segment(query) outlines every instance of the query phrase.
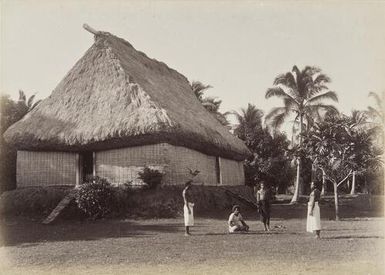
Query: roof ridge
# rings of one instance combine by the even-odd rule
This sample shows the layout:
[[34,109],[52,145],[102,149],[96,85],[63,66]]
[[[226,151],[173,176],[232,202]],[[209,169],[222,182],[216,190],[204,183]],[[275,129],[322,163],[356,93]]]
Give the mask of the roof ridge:
[[162,66],[170,72],[177,75],[178,76],[184,78],[189,83],[188,78],[176,70],[168,66],[166,63],[151,57],[150,57],[145,53],[137,49],[129,42],[123,38],[120,37],[109,32],[103,31],[98,31],[98,32],[95,36],[95,42],[100,37],[104,37],[102,36],[109,38],[116,39],[122,42],[122,43],[136,51],[137,53],[150,60],[156,62]]

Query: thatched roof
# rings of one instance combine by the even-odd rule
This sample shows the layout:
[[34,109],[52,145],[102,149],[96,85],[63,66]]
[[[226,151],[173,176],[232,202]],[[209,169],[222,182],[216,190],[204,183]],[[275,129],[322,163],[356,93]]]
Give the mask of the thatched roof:
[[29,150],[59,150],[66,151],[99,150],[164,142],[197,150],[210,155],[216,155],[239,160],[243,159],[250,153],[242,141],[236,138],[211,115],[206,110],[194,95],[186,78],[163,63],[149,58],[126,41],[107,32],[98,32],[95,36],[95,42],[58,85],[49,97],[44,100],[21,120],[10,127],[4,135],[5,139],[20,149]]

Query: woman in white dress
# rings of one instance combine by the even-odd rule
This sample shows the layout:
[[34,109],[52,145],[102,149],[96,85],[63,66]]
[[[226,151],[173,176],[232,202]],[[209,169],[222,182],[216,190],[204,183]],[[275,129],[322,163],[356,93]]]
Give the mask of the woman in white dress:
[[308,204],[307,220],[307,224],[306,228],[307,232],[316,233],[316,238],[319,239],[321,230],[320,213],[319,203],[320,199],[320,192],[316,187],[314,183],[312,181],[311,186],[311,192]]
[[185,236],[187,236],[191,235],[189,231],[190,227],[194,225],[194,220],[193,209],[194,205],[191,192],[192,180],[189,181],[185,183],[185,187],[182,193],[182,194],[184,201],[184,214],[185,232]]

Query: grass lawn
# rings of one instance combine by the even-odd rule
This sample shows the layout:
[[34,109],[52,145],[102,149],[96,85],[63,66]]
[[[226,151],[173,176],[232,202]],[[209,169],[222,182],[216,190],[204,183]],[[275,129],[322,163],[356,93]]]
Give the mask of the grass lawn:
[[248,214],[251,232],[247,234],[228,235],[226,223],[221,219],[196,218],[196,226],[192,229],[193,237],[184,237],[182,219],[120,220],[104,220],[95,222],[63,221],[53,225],[43,225],[37,222],[20,218],[9,219],[1,221],[0,258],[0,274],[97,274],[245,274],[384,274],[384,219],[380,217],[374,218],[355,218],[338,221],[322,220],[322,240],[317,240],[310,234],[305,232],[305,219],[272,219],[273,232],[267,233],[263,232],[261,223]]

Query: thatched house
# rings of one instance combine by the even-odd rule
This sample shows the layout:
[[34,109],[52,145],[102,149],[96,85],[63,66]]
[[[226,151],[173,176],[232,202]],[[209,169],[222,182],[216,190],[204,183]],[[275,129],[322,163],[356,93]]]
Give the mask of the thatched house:
[[4,135],[5,139],[17,147],[17,186],[44,185],[75,185],[81,183],[85,175],[92,174],[107,178],[112,182],[120,184],[137,178],[137,173],[145,166],[154,166],[164,171],[165,175],[163,180],[164,184],[183,184],[190,176],[187,168],[200,171],[200,178],[204,184],[214,185],[218,184],[233,185],[244,184],[243,161],[249,153],[247,147],[208,113],[194,95],[186,78],[163,63],[150,58],[138,51],[128,42],[109,33],[92,31],[95,35],[95,42],[58,85],[49,97],[44,100],[21,120],[9,128]]

